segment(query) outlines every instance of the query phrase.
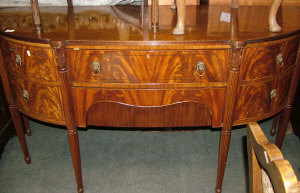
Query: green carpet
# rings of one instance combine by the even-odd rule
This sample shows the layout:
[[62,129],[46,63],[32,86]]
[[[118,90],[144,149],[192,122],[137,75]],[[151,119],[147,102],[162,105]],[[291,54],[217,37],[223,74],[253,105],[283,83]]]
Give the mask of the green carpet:
[[[220,131],[213,131],[208,129],[189,132],[150,132],[102,130],[92,128],[85,131],[79,131],[83,178],[85,193],[212,193],[215,189]],[[0,161],[0,193],[76,193],[76,184],[69,149],[66,130],[62,127],[48,126],[31,121],[32,137],[26,137],[32,161],[30,165],[25,164],[17,137],[12,138],[7,144]],[[246,130],[244,127],[233,130],[231,143],[225,175],[223,185],[223,193],[247,193],[247,188],[248,171],[246,145]],[[288,134],[285,138],[282,150],[285,157],[291,162],[299,179],[300,155],[300,140],[293,134]],[[276,138],[268,136],[271,120],[260,123],[271,142]]]

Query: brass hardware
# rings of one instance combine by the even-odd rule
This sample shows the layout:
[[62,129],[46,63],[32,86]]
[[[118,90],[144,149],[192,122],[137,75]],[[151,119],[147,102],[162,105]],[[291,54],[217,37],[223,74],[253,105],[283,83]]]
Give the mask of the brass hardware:
[[12,47],[8,49],[10,50],[8,51],[12,52],[17,49],[19,48],[17,47]]
[[23,90],[22,93],[24,101],[28,102],[30,98],[29,95],[29,94],[27,90]]
[[150,54],[147,54],[147,59],[150,59]]
[[277,65],[280,67],[282,67],[284,63],[283,61],[283,57],[282,53],[279,53],[277,56],[276,61],[277,59]]
[[22,63],[22,59],[20,55],[16,54],[15,56],[16,64],[17,67],[20,67]]
[[92,64],[92,72],[95,74],[99,73],[101,69],[100,63],[96,61],[95,60]]
[[271,90],[270,95],[271,101],[275,101],[277,97],[277,93],[276,89],[272,89],[274,90]]
[[206,67],[205,63],[203,61],[199,61],[197,64],[197,71],[199,74],[198,75],[202,77],[203,76],[205,75]]

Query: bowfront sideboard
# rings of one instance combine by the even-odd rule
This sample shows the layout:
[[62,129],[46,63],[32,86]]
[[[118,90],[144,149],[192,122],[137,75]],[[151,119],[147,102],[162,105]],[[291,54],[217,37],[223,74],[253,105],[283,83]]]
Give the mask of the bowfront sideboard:
[[[235,9],[225,6],[186,6],[187,11],[186,32],[183,36],[171,35],[175,24],[172,20],[177,14],[167,6],[160,6],[160,25],[156,34],[152,32],[148,9],[143,10],[145,15],[141,18],[140,7],[129,6],[111,7],[102,7],[66,7],[54,8],[40,7],[42,31],[37,32],[33,23],[30,9],[6,8],[0,9],[0,43],[1,47],[0,62],[1,77],[4,85],[6,97],[19,140],[27,163],[31,162],[24,134],[23,118],[30,117],[44,122],[66,126],[68,135],[78,192],[83,192],[81,165],[77,127],[97,126],[124,127],[178,127],[203,126],[222,127],[221,132],[216,192],[221,192],[222,185],[230,141],[232,127],[271,117],[279,113],[282,113],[277,136],[277,145],[281,146],[291,109],[299,77],[300,65],[299,43],[300,37],[300,7],[280,7],[278,21],[282,27],[282,31],[278,33],[269,32],[267,21],[258,19],[268,16],[268,7],[242,7]],[[219,20],[223,11],[232,15],[230,22]]]

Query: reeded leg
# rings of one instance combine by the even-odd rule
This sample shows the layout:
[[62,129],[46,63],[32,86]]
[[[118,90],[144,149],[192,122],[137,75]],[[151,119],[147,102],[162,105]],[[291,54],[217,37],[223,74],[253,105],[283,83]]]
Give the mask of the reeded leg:
[[27,135],[30,136],[31,136],[31,131],[30,127],[29,120],[25,115],[22,115],[22,117],[25,129]]
[[31,159],[28,150],[26,140],[24,133],[24,130],[20,114],[17,109],[13,106],[9,106],[9,108],[13,123],[14,123],[15,129],[23,152],[25,161],[27,164],[31,163]]
[[229,149],[231,134],[231,129],[227,129],[223,127],[222,129],[220,142],[219,151],[218,171],[217,175],[216,192],[217,193],[223,192],[222,191],[222,184],[225,171],[225,170],[227,159]]
[[78,193],[82,193],[84,192],[82,178],[81,164],[80,153],[79,141],[78,137],[78,133],[76,127],[72,128],[68,127],[67,129],[68,131],[68,135],[69,143],[72,159],[73,166],[76,180],[77,184],[77,191]]
[[177,24],[175,28],[174,28],[172,33],[176,35],[180,35],[184,34],[185,18],[185,0],[176,0],[177,14]]
[[268,17],[269,23],[269,30],[272,32],[277,32],[281,31],[281,27],[278,24],[276,20],[276,16],[279,8],[281,4],[282,0],[273,0],[273,2],[270,9],[269,14],[269,19]]

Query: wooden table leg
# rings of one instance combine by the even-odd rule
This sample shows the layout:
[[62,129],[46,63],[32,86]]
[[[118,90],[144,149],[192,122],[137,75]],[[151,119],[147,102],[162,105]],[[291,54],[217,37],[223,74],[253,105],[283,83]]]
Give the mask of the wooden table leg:
[[28,136],[31,136],[32,133],[31,132],[29,121],[29,119],[24,115],[22,115],[22,118],[24,125],[26,133]]
[[77,129],[76,127],[72,127],[68,126],[67,128],[70,150],[72,158],[73,168],[74,168],[75,176],[77,184],[77,191],[78,193],[82,193],[84,192],[82,178],[81,164],[80,151],[78,134]]
[[218,169],[216,187],[216,193],[220,193],[222,190],[222,185],[227,159],[229,148],[231,137],[232,127],[233,123],[234,105],[236,101],[238,86],[239,80],[239,76],[240,60],[242,49],[239,47],[235,47],[233,50],[233,55],[231,63],[229,67],[229,75],[228,80],[227,91],[225,101],[226,101],[224,109],[223,125],[220,140],[219,152]]
[[14,123],[15,129],[23,152],[25,161],[27,164],[31,163],[31,159],[29,154],[27,145],[26,140],[24,133],[24,130],[20,114],[18,110],[13,106],[10,105],[9,108],[13,123]]
[[270,131],[270,135],[273,136],[275,135],[277,126],[279,121],[280,117],[281,114],[279,112],[278,114],[274,116],[271,130]]
[[62,92],[62,102],[64,109],[64,113],[65,117],[70,149],[74,171],[77,184],[77,189],[78,193],[83,193],[84,191],[82,179],[81,161],[80,156],[80,151],[78,135],[76,123],[77,123],[75,116],[73,102],[71,89],[70,84],[71,86],[71,81],[69,77],[68,65],[66,59],[66,55],[65,42],[51,42],[51,45],[54,49],[56,55],[58,74],[59,79],[61,84],[60,87]]
[[31,161],[31,159],[29,154],[25,136],[24,135],[24,130],[23,125],[19,111],[16,108],[13,104],[11,93],[9,87],[9,81],[7,77],[7,75],[4,70],[3,60],[2,55],[1,48],[0,51],[0,72],[1,78],[3,85],[3,87],[5,94],[6,99],[9,106],[9,109],[12,119],[18,138],[21,145],[22,150],[24,155],[25,161],[28,165]]
[[296,68],[293,75],[290,89],[289,94],[288,102],[286,107],[284,109],[281,114],[281,119],[280,117],[279,125],[277,133],[276,140],[275,144],[280,148],[281,148],[284,138],[287,128],[291,113],[292,107],[294,100],[294,99],[298,85],[300,73],[300,46],[299,44],[298,54],[296,64]]

